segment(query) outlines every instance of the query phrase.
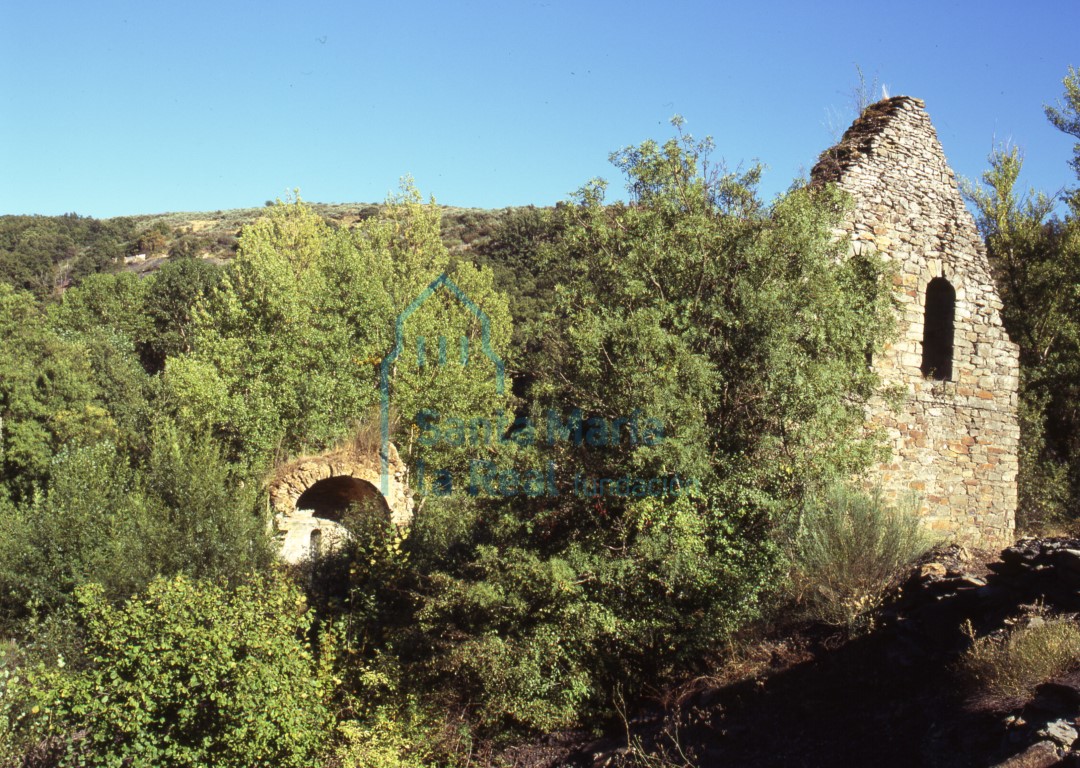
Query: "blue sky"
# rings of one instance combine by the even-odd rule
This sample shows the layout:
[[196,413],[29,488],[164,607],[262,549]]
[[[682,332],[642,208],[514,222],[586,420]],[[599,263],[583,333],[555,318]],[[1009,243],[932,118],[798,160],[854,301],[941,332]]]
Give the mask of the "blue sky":
[[857,65],[891,93],[923,97],[953,167],[963,176],[979,175],[995,140],[1018,143],[1026,152],[1025,182],[1051,192],[1077,182],[1067,165],[1073,141],[1047,124],[1041,106],[1059,99],[1068,64],[1080,66],[1080,1],[875,3],[575,2],[314,3],[5,2],[0,31],[0,213],[76,213],[98,216],[257,206],[296,187],[311,202],[382,201],[405,173],[442,204],[484,207],[555,203],[593,177],[603,176],[620,192],[622,180],[607,159],[610,152],[643,139],[670,137],[669,117],[679,112],[695,136],[711,135],[730,166],[758,159],[769,166],[761,189],[768,198],[786,188],[850,124]]

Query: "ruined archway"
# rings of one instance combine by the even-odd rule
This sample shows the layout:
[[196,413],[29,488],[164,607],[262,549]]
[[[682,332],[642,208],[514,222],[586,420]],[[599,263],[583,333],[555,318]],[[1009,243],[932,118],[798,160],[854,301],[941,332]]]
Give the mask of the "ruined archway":
[[393,445],[389,446],[389,467],[385,496],[382,492],[381,461],[377,447],[351,445],[316,456],[298,459],[278,468],[269,481],[269,496],[274,518],[275,532],[281,542],[281,557],[289,562],[297,562],[320,550],[326,551],[347,535],[340,522],[353,505],[386,515],[397,525],[407,525],[411,518],[412,508],[405,467]]
[[384,510],[388,518],[390,515],[389,506],[375,485],[365,480],[348,475],[337,475],[316,482],[301,494],[295,505],[298,510],[310,510],[315,517],[340,523],[353,505]]

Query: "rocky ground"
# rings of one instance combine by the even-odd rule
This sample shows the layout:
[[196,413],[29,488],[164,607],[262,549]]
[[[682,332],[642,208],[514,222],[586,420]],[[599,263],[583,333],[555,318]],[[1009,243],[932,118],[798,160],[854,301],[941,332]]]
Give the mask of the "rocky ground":
[[516,766],[568,765],[601,768],[629,765],[794,767],[841,766],[976,768],[1041,768],[1080,765],[1080,670],[1043,683],[1029,700],[987,703],[974,697],[957,682],[956,662],[975,636],[1005,632],[1012,626],[1080,612],[1080,539],[1025,539],[1000,553],[974,553],[955,546],[934,551],[890,598],[874,631],[852,641],[822,628],[803,626],[758,642],[738,675],[694,681],[668,701],[613,728],[610,737],[597,740],[582,734],[560,734],[506,752],[502,759]]

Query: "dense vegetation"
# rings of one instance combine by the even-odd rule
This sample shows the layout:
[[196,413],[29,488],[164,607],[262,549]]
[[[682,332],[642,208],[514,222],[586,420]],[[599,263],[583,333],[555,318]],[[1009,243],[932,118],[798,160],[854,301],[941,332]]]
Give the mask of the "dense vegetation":
[[[552,210],[516,210],[451,228],[412,187],[344,224],[298,200],[270,205],[239,234],[235,256],[222,265],[199,258],[191,241],[145,276],[113,269],[116,254],[171,250],[169,229],[74,218],[6,220],[0,323],[0,761],[63,765],[403,765],[467,763],[478,748],[526,733],[595,725],[696,672],[776,599],[795,563],[796,582],[828,571],[843,607],[822,607],[821,619],[865,625],[861,608],[921,546],[904,517],[832,489],[878,456],[875,438],[862,430],[864,405],[880,386],[865,357],[891,333],[886,265],[871,257],[847,258],[831,234],[848,203],[835,189],[796,188],[767,205],[754,189],[760,171],[721,173],[710,162],[711,145],[681,133],[624,150],[611,158],[627,180],[629,203],[606,204],[600,180]],[[978,196],[1014,335],[1025,349],[1025,504],[1066,516],[1080,482],[1080,431],[1073,417],[1078,306],[1050,290],[1077,255],[1077,195],[1064,222],[1011,197],[1006,152]],[[342,521],[352,534],[343,547],[290,570],[277,563],[266,513],[266,479],[285,461],[378,431],[380,374],[386,371],[393,440],[411,467],[427,467],[412,528],[398,531],[380,510],[355,505]],[[1076,135],[1080,93],[1071,72],[1068,105],[1050,117]],[[437,290],[418,307],[412,302],[443,272],[478,311],[467,311],[453,290]],[[465,423],[508,414],[487,440],[469,436]],[[57,266],[84,262],[78,281],[58,292]],[[506,364],[507,386],[499,392],[485,345]],[[1053,310],[1055,332],[1031,321]],[[389,367],[380,363],[399,341],[404,351]],[[856,555],[869,547],[875,562],[854,562]]]
[[[257,221],[275,201],[268,201],[265,207],[197,213],[176,213],[141,215],[100,220],[71,213],[59,216],[0,215],[0,280],[44,298],[59,295],[67,288],[80,283],[88,275],[125,269],[143,273],[153,272],[172,259],[196,257],[218,265],[235,257],[241,230]],[[478,248],[490,242],[500,219],[508,212],[443,207],[442,230],[444,242],[452,254]],[[383,206],[371,204],[311,204],[311,208],[334,228],[350,228],[378,214]]]
[[[992,269],[1004,304],[1003,319],[1011,338],[1021,346],[1021,411],[1022,431],[1019,517],[1022,522],[1034,527],[1067,525],[1080,515],[1080,293],[1080,188],[1062,193],[1067,209],[1064,216],[1053,215],[1056,200],[1042,192],[1019,190],[1017,184],[1022,165],[1020,148],[1006,145],[993,152],[981,186],[968,185],[966,192],[979,211],[979,225],[986,241]],[[1080,71],[1071,67],[1065,79],[1065,102],[1046,109],[1053,126],[1080,140]],[[1080,180],[1080,143],[1075,144],[1071,164]]]

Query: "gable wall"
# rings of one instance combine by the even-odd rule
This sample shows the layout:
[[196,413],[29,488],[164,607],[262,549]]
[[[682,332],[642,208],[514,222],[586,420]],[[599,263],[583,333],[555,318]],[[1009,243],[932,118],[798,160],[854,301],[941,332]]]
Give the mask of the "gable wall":
[[[894,458],[878,468],[873,478],[893,501],[912,491],[921,497],[923,514],[930,529],[971,544],[990,546],[1011,543],[1014,527],[1019,429],[1017,418],[1018,348],[1008,339],[1000,318],[1001,304],[989,273],[985,250],[921,100],[898,96],[871,106],[847,133],[841,143],[824,154],[812,173],[815,182],[834,181],[854,197],[855,207],[840,234],[850,240],[852,254],[874,249],[897,266],[894,282],[898,307],[898,339],[872,361],[885,383],[901,391],[901,408],[895,412],[883,400],[873,404],[867,419],[884,430]],[[951,380],[940,381],[922,374],[926,289],[932,278],[944,276],[956,291]]]

